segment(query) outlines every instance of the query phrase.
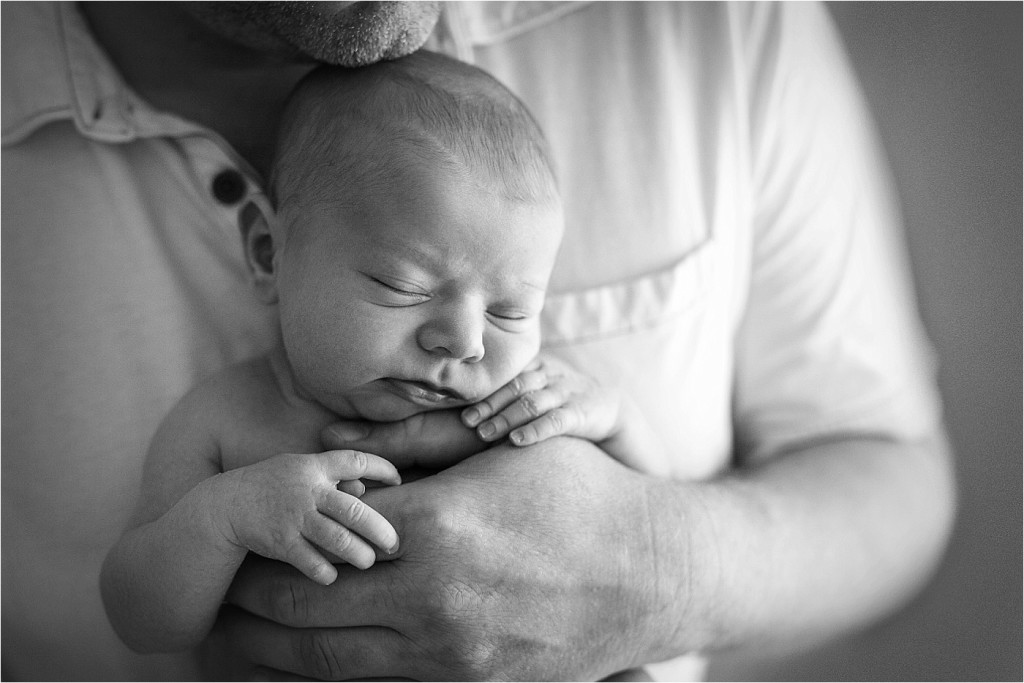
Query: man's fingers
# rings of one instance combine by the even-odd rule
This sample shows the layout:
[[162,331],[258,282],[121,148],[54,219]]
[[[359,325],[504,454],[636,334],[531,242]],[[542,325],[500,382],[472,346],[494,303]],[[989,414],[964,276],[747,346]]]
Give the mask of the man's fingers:
[[369,479],[393,485],[401,484],[401,477],[393,464],[380,456],[352,449],[329,451],[319,454],[326,475],[334,481],[342,480]]
[[259,666],[251,672],[246,680],[253,682],[284,682],[307,681],[316,681],[317,679],[310,678],[305,676],[284,672],[266,667]]
[[237,572],[226,596],[227,601],[254,615],[288,626],[308,627],[357,626],[372,624],[391,626],[385,615],[401,615],[396,605],[400,600],[403,584],[396,574],[396,568],[389,562],[379,562],[366,571],[342,564],[337,567],[338,579],[330,586],[322,586],[309,580],[289,565],[250,555]]
[[246,660],[258,666],[278,672],[288,672],[319,680],[365,679],[371,677],[387,677],[412,676],[415,668],[413,661],[416,649],[411,647],[405,637],[390,628],[369,626],[345,628],[291,628],[248,614],[242,610],[226,606],[222,610],[216,627]]
[[[320,512],[344,527],[354,532],[386,552],[391,553],[398,549],[398,535],[391,523],[378,512],[357,498],[337,491],[328,491],[318,505]],[[372,565],[372,556],[369,561]],[[354,562],[358,566],[364,566]]]
[[402,421],[386,423],[340,422],[328,426],[320,433],[324,448],[339,449],[354,449],[380,455],[401,469],[416,467],[436,469],[449,466],[485,449],[487,445],[479,439],[473,431],[462,424],[458,411],[446,410],[419,414]]

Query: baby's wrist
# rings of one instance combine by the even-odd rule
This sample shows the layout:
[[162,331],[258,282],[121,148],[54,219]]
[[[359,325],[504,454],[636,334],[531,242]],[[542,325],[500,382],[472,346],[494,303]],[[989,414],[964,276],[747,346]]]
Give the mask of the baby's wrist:
[[647,417],[642,411],[637,403],[626,394],[620,394],[618,408],[613,431],[613,435],[624,437],[637,430],[640,425],[647,426]]
[[239,486],[234,472],[225,472],[206,479],[194,488],[191,493],[196,495],[183,498],[181,502],[187,502],[196,527],[202,531],[207,541],[220,549],[227,551],[239,548],[246,550],[238,534],[239,526],[235,518],[238,512],[245,507],[237,504]]

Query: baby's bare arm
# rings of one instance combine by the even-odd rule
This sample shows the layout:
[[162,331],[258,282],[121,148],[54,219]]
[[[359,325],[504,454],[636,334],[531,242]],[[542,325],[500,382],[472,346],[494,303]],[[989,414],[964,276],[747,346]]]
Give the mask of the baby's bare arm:
[[638,406],[628,396],[621,396],[619,416],[621,428],[611,436],[597,444],[603,450],[619,462],[638,471],[655,476],[670,477],[672,472],[668,450],[659,436]]
[[153,439],[147,456],[138,507],[127,530],[108,554],[101,571],[101,591],[108,615],[116,632],[130,648],[143,652],[180,650],[199,643],[212,626],[223,596],[247,550],[228,541],[217,521],[226,492],[219,476],[219,450],[210,430],[204,428],[207,405],[201,393],[193,392],[168,415]]
[[375,561],[374,545],[389,554],[397,550],[398,536],[390,523],[357,497],[339,490],[339,482],[350,482],[365,478],[393,485],[401,483],[398,471],[393,465],[379,456],[352,450],[336,450],[319,453],[284,454],[220,475],[223,480],[230,481],[230,493],[222,518],[228,522],[226,533],[232,542],[266,557],[290,563],[312,580],[328,586],[338,574],[328,555],[362,569],[370,567]]
[[235,573],[248,551],[291,563],[317,582],[330,584],[338,573],[322,551],[362,568],[372,565],[376,556],[370,542],[389,552],[397,546],[397,534],[385,519],[354,496],[339,490],[339,481],[355,482],[365,477],[396,485],[400,481],[395,467],[378,456],[347,450],[308,454],[281,454],[222,474],[217,441],[208,425],[216,411],[216,397],[197,390],[176,407],[157,433],[147,458],[141,504],[134,521],[106,558],[101,575],[102,594],[114,629],[131,648],[142,651],[175,651],[198,644],[208,633]]
[[231,543],[209,522],[211,503],[219,496],[216,478],[201,483],[163,516],[126,532],[107,556],[101,572],[101,590],[109,618],[116,632],[127,645],[138,652],[171,652],[195,646],[208,634],[231,580],[246,554],[246,548]]

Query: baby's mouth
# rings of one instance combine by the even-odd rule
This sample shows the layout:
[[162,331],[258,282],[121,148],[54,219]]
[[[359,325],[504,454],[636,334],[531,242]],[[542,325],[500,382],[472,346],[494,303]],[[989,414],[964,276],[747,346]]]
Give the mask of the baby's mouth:
[[439,404],[449,404],[466,403],[469,399],[454,389],[440,386],[427,382],[412,380],[406,380],[394,378],[388,378],[383,381],[395,392],[417,403],[434,405]]

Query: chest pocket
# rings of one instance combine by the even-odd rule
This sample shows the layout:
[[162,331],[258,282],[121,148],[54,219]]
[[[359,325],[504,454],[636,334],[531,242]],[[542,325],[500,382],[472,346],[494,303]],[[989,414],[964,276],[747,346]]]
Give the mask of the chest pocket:
[[549,294],[542,316],[543,347],[553,348],[629,334],[656,327],[673,320],[690,310],[705,297],[712,278],[714,240],[709,238],[668,267],[624,281],[578,291]]

